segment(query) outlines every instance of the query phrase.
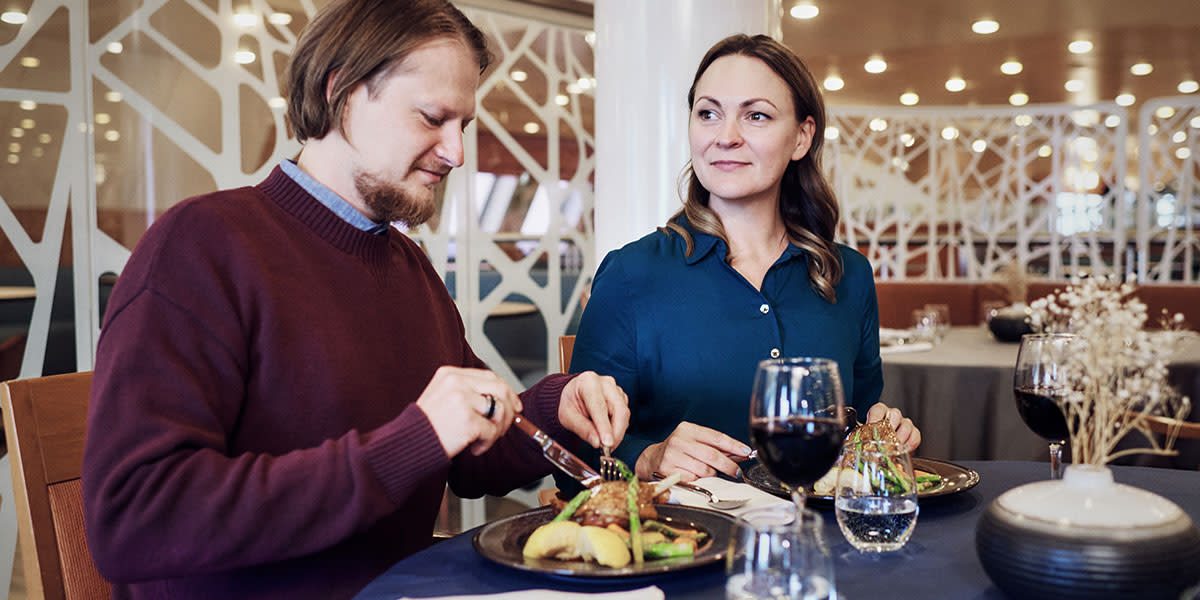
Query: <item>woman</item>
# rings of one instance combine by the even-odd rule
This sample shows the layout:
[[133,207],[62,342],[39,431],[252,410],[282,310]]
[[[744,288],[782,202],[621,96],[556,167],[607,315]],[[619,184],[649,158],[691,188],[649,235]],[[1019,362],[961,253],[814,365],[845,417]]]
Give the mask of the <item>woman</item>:
[[719,42],[703,57],[688,95],[691,162],[684,174],[689,181],[684,207],[661,229],[608,255],[598,271],[574,347],[571,367],[613,376],[629,397],[632,423],[615,455],[634,466],[639,478],[679,471],[686,480],[723,473],[735,477],[748,452],[749,396],[757,362],[774,357],[823,356],[838,361],[848,402],[870,421],[887,418],[901,439],[915,449],[921,433],[896,410],[876,403],[882,388],[877,309],[872,268],[863,255],[833,241],[839,215],[836,199],[821,174],[819,159],[825,124],[823,101],[809,71],[788,48],[766,36],[734,35]]

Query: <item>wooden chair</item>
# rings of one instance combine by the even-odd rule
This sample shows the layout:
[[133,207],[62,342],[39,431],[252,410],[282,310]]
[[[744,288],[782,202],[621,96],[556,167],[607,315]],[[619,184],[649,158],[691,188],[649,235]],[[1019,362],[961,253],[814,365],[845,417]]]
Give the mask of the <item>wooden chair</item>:
[[0,398],[11,460],[18,527],[18,538],[22,553],[28,598],[56,599],[106,599],[110,597],[110,585],[97,573],[85,538],[80,477],[86,429],[86,417],[92,373],[82,372],[4,382]]
[[[1175,421],[1162,416],[1152,415],[1146,416],[1146,422],[1150,431],[1156,434],[1162,435],[1166,435],[1169,429],[1177,424]],[[1178,424],[1179,428],[1176,436],[1180,439],[1200,439],[1200,422],[1184,421]]]
[[560,373],[565,374],[569,372],[572,353],[576,335],[564,335],[559,337],[558,344],[558,352],[560,368]]

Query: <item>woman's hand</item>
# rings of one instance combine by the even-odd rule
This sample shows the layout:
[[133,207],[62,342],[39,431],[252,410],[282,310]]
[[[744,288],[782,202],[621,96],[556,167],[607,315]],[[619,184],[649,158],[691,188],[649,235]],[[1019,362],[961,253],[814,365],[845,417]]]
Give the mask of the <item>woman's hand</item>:
[[921,432],[913,423],[911,419],[904,417],[899,409],[891,408],[880,402],[872,406],[867,413],[867,423],[875,422],[886,418],[889,424],[895,431],[900,441],[908,446],[910,452],[918,448],[922,440]]
[[662,442],[648,446],[638,458],[635,467],[636,475],[643,480],[651,480],[655,471],[667,476],[678,471],[683,481],[691,481],[699,478],[713,476],[719,472],[736,478],[739,468],[734,459],[744,460],[751,449],[733,438],[715,430],[688,422],[681,422],[667,439]]

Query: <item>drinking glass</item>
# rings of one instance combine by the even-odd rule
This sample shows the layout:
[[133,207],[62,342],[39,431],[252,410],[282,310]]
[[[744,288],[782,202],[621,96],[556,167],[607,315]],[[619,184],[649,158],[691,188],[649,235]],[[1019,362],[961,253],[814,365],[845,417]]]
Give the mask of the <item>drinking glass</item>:
[[824,358],[788,358],[762,361],[757,368],[750,406],[751,435],[759,460],[770,473],[789,489],[799,514],[803,514],[805,489],[825,474],[834,464],[841,449],[845,431],[844,393],[836,361]]
[[1034,433],[1047,440],[1050,454],[1051,479],[1062,479],[1062,446],[1068,438],[1069,432],[1062,402],[1067,390],[1066,375],[1062,365],[1075,335],[1066,333],[1024,334],[1021,339],[1014,375],[1014,389],[1017,408],[1022,420]]
[[735,526],[726,557],[727,575],[726,600],[829,599],[836,598],[833,561],[822,534],[823,518],[809,509],[798,519],[787,518],[787,524],[781,524],[776,517],[756,521],[749,512]]
[[917,486],[907,445],[880,441],[848,443],[843,450],[835,493],[835,512],[838,525],[847,541],[858,550],[864,552],[886,552],[901,549],[912,534],[918,516]]
[[921,308],[912,310],[912,318],[914,335],[919,340],[934,343],[939,341],[942,330],[939,320],[940,317],[936,311]]
[[940,342],[945,336],[951,326],[951,321],[950,308],[948,304],[934,303],[924,305],[924,311],[936,314],[935,331],[936,340]]

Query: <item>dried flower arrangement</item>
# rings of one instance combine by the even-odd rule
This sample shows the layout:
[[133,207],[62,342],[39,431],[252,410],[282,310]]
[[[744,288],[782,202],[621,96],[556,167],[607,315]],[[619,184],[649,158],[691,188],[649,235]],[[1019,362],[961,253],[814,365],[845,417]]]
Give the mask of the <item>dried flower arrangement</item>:
[[[1067,359],[1059,367],[1066,371],[1069,390],[1062,398],[1069,431],[1071,454],[1075,463],[1102,465],[1122,456],[1141,453],[1172,455],[1176,428],[1161,442],[1148,430],[1147,417],[1159,414],[1180,422],[1190,412],[1190,399],[1181,396],[1168,382],[1167,361],[1190,332],[1181,330],[1182,314],[1165,320],[1163,331],[1146,332],[1147,310],[1145,304],[1133,296],[1134,286],[1109,278],[1095,277],[1074,281],[1065,288],[1031,303],[1030,324],[1035,331],[1075,333]],[[1116,450],[1118,441],[1137,430],[1148,440],[1149,447]]]
[[994,281],[990,285],[1002,288],[1007,301],[1010,305],[1023,304],[1025,301],[1030,278],[1027,272],[1021,267],[1014,263],[1008,263],[997,270],[994,275]]

